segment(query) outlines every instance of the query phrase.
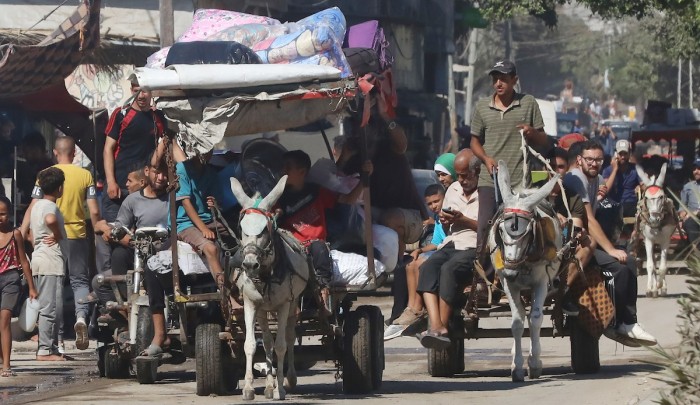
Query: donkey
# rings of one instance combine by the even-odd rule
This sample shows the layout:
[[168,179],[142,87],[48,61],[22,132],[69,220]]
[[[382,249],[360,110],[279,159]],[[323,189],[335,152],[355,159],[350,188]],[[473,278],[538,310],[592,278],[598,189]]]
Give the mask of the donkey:
[[[531,348],[528,360],[528,375],[530,379],[540,378],[542,370],[540,339],[540,331],[544,316],[543,308],[548,289],[548,283],[555,278],[560,266],[562,242],[560,226],[557,217],[538,208],[538,204],[548,197],[558,180],[558,174],[538,190],[529,190],[516,194],[511,190],[510,175],[504,161],[498,161],[498,182],[503,200],[502,211],[496,219],[489,233],[488,240],[488,247],[499,277],[502,280],[512,313],[512,321],[511,328],[514,340],[512,355],[511,375],[514,382],[524,381],[523,356],[521,343],[526,315],[526,311],[521,298],[521,292],[530,288],[532,294],[529,323],[529,330],[531,338]],[[542,246],[549,243],[546,249]]]
[[[637,218],[637,226],[644,240],[646,254],[647,286],[646,295],[650,297],[665,296],[667,291],[665,280],[667,269],[667,254],[671,239],[677,223],[672,203],[667,199],[663,190],[667,164],[663,163],[658,177],[654,176],[650,179],[640,165],[636,165],[636,171],[645,188],[643,198],[638,207]],[[660,245],[660,260],[657,272],[654,261],[654,244]]]
[[[246,335],[244,345],[246,360],[245,384],[243,390],[243,400],[252,400],[255,396],[253,385],[253,358],[256,350],[255,323],[256,319],[262,332],[267,367],[266,384],[264,394],[267,399],[285,399],[285,388],[290,389],[296,386],[296,373],[294,365],[294,347],[296,319],[296,310],[300,296],[306,287],[310,272],[305,252],[292,242],[293,237],[283,238],[279,234],[284,231],[276,229],[276,217],[270,210],[280,197],[285,187],[287,176],[283,176],[267,196],[261,199],[258,193],[252,198],[245,193],[237,179],[231,178],[232,192],[242,207],[239,225],[241,234],[241,248],[237,254],[242,268],[235,269],[232,276],[243,297]],[[267,314],[276,311],[277,319],[277,332],[274,341],[268,322]],[[276,369],[276,381],[273,372],[273,344],[277,360]],[[285,380],[284,376],[284,365],[286,353],[288,368]]]

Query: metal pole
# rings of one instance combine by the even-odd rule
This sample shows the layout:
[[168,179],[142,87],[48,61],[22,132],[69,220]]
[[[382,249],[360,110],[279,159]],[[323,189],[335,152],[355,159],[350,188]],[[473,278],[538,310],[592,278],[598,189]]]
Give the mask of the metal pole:
[[160,29],[160,42],[161,48],[164,47],[171,46],[174,42],[174,17],[173,4],[172,0],[159,0]]
[[[376,288],[376,272],[374,264],[374,249],[373,244],[372,221],[371,203],[370,194],[370,179],[368,173],[361,169],[360,176],[363,187],[364,221],[366,248],[368,266],[369,280],[372,288]],[[367,140],[366,127],[362,128],[360,151],[361,157],[363,163],[368,159],[367,148]],[[365,99],[364,102],[370,102],[370,99]]]
[[447,72],[448,82],[448,106],[451,140],[451,151],[456,154],[459,149],[459,138],[456,130],[457,122],[456,124],[455,92],[453,68],[453,54],[447,54],[447,64],[448,68]]
[[17,165],[18,157],[17,150],[17,146],[14,146],[14,159],[13,178],[11,194],[12,198],[13,208],[13,225],[17,228],[17,217],[18,205],[22,202],[18,200],[19,192],[17,185],[17,171],[18,173]]
[[468,69],[468,75],[465,81],[465,102],[464,121],[466,125],[470,125],[471,121],[473,97],[474,77],[475,70],[474,67],[477,57],[477,44],[479,32],[478,29],[472,29],[469,40]]
[[678,64],[677,85],[677,108],[681,108],[681,82],[682,64],[682,60],[679,56],[678,60]]
[[693,66],[692,59],[689,59],[688,63],[689,67],[689,101],[688,99],[689,108],[692,109],[693,107]]

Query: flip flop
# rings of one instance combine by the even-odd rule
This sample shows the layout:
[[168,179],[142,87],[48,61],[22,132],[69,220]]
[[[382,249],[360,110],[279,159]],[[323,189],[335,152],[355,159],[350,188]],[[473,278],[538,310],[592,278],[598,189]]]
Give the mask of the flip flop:
[[1,373],[0,371],[0,377],[13,377],[17,375],[11,368],[9,369],[3,369]]
[[159,346],[152,344],[149,345],[149,346],[140,353],[139,352],[138,358],[153,358],[157,359],[162,357],[164,352],[163,353],[163,349]]
[[449,337],[447,334],[443,334],[433,331],[428,330],[418,335],[419,341],[423,347],[432,349],[443,350],[449,348],[451,342]]

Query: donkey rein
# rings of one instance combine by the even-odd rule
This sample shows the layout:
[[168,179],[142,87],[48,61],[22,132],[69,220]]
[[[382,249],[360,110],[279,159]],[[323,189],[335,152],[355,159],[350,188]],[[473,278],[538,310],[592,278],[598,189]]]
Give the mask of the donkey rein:
[[[557,173],[552,168],[548,161],[539,153],[527,144],[525,138],[523,129],[521,132],[521,149],[523,152],[523,159],[524,172],[522,173],[527,173],[527,153],[528,151],[542,163],[544,164],[546,168],[550,175],[556,175]],[[563,184],[561,176],[557,181],[561,189],[563,203],[567,212],[567,219],[571,221],[572,217],[567,196]]]

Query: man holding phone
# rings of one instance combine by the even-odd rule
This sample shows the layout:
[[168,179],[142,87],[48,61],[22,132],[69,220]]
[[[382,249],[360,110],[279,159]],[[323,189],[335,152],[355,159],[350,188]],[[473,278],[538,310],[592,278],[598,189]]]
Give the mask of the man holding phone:
[[429,348],[446,348],[450,344],[448,324],[452,314],[452,308],[459,303],[459,293],[471,279],[476,253],[477,237],[476,233],[479,208],[479,192],[477,191],[481,162],[469,149],[463,149],[456,157],[454,163],[457,180],[447,190],[443,203],[443,208],[439,215],[440,221],[447,236],[439,246],[437,251],[420,266],[420,273],[416,290],[421,293],[428,315],[430,328],[419,336],[422,346]]
[[611,164],[603,170],[602,174],[608,191],[607,198],[622,205],[623,217],[634,217],[636,214],[637,198],[636,189],[641,183],[634,166],[630,162],[630,142],[626,140],[617,140],[615,147],[615,153],[611,160]]

